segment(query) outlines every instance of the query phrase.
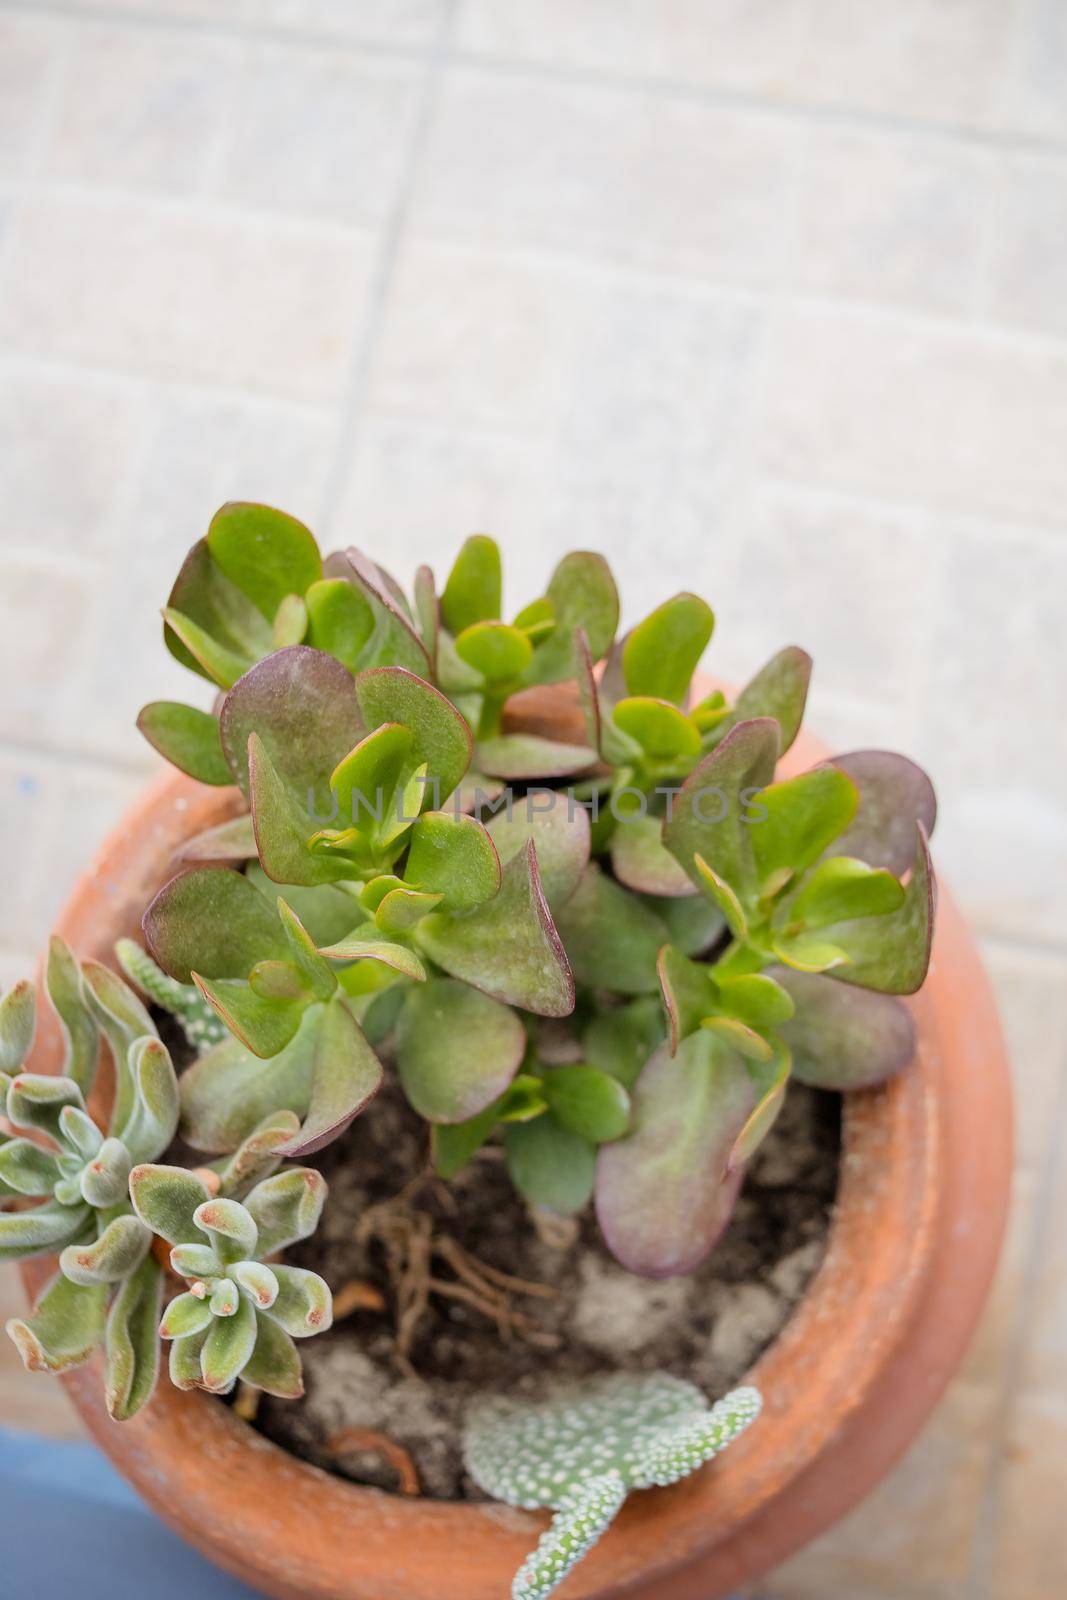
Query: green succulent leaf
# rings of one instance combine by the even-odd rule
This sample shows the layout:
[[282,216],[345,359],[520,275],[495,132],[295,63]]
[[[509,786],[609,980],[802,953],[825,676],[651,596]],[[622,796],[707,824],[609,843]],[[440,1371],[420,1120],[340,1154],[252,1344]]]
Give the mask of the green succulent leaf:
[[107,1289],[104,1285],[86,1286],[75,1284],[60,1273],[48,1283],[29,1317],[8,1319],[6,1329],[28,1371],[58,1373],[79,1365],[88,1359],[103,1337],[105,1325]]
[[513,1123],[507,1127],[504,1141],[508,1173],[517,1190],[533,1205],[561,1216],[574,1215],[585,1207],[592,1193],[595,1173],[595,1146],[585,1138],[562,1125],[550,1111],[530,1121]]
[[273,619],[272,640],[275,648],[283,648],[303,642],[306,636],[309,620],[306,602],[300,594],[290,593],[283,598]]
[[724,920],[716,905],[700,894],[689,897],[668,897],[644,896],[644,902],[666,924],[669,940],[685,954],[692,956],[706,954],[722,937],[725,930]]
[[914,861],[905,889],[904,901],[897,910],[881,916],[833,923],[820,931],[827,942],[843,949],[847,961],[833,970],[841,981],[890,994],[911,994],[921,987],[929,967],[935,914],[935,884],[927,840],[921,824],[917,824]]
[[170,1343],[169,1360],[169,1374],[171,1383],[181,1391],[187,1391],[200,1387],[202,1382],[201,1357],[209,1329],[204,1327],[200,1332],[183,1337],[176,1338]]
[[8,1119],[15,1128],[32,1129],[45,1134],[57,1144],[63,1144],[60,1117],[65,1107],[73,1107],[84,1113],[85,1105],[81,1090],[74,1080],[47,1075],[23,1072],[14,1078],[8,1091],[6,1113]]
[[[182,659],[202,676],[224,690],[232,687],[251,664],[249,657],[223,644],[191,617],[171,605],[163,609],[167,641],[175,640],[182,650]],[[172,653],[178,653],[172,645]]]
[[318,1172],[312,1169],[290,1167],[259,1183],[246,1198],[245,1205],[257,1224],[259,1239],[259,1256],[269,1257],[314,1233],[321,1215],[327,1192],[326,1183]]
[[597,760],[597,752],[592,747],[572,744],[529,733],[506,733],[479,741],[476,752],[479,769],[489,776],[526,783],[573,775],[584,771]]
[[627,1485],[616,1470],[592,1476],[571,1488],[561,1500],[549,1528],[541,1537],[537,1546],[516,1574],[511,1590],[512,1600],[545,1600],[599,1540],[610,1525],[626,1498]]
[[694,863],[698,854],[717,877],[730,886],[738,897],[755,896],[760,884],[753,840],[759,829],[748,816],[752,793],[765,787],[772,779],[778,754],[779,725],[769,717],[739,723],[714,750],[697,764],[674,799],[671,815],[664,824],[664,844],[698,887],[704,887]]
[[315,538],[298,520],[269,506],[233,501],[221,507],[212,519],[206,539],[210,555],[226,578],[245,595],[269,622],[290,595],[303,596],[310,585],[321,576],[322,564]]
[[441,597],[441,615],[446,626],[454,636],[481,622],[500,618],[502,606],[502,572],[500,551],[494,540],[484,535],[472,535],[463,545],[453,565]]
[[291,1337],[269,1316],[256,1311],[256,1338],[252,1353],[241,1372],[241,1381],[283,1399],[299,1399],[304,1392],[300,1357]]
[[501,861],[491,834],[473,817],[431,811],[424,814],[412,827],[404,876],[406,884],[442,897],[443,908],[447,911],[465,911],[483,903],[496,895],[501,883]]
[[619,619],[618,593],[608,565],[601,556],[590,552],[574,552],[563,557],[552,575],[546,593],[556,624],[554,631],[535,649],[533,659],[525,674],[527,684],[547,684],[571,678],[574,672],[573,637],[576,628],[584,631],[592,658],[597,662],[611,649]]
[[113,1131],[125,1128],[134,1112],[138,1091],[131,1048],[136,1041],[147,1036],[156,1038],[156,1028],[147,1010],[129,987],[108,967],[90,959],[82,963],[83,994],[92,1015],[104,1035],[111,1053],[115,1072],[115,1086],[110,1125]]
[[33,1042],[36,1018],[35,989],[29,981],[18,982],[0,998],[0,1072],[7,1074],[17,1073],[28,1055]]
[[228,1393],[253,1353],[257,1332],[257,1318],[252,1302],[240,1295],[233,1315],[223,1317],[215,1316],[207,1332],[200,1355],[200,1364],[203,1387],[211,1393]]
[[221,743],[236,782],[249,794],[248,752],[249,736],[256,733],[275,771],[306,812],[310,794],[317,808],[327,808],[329,777],[341,760],[368,732],[356,698],[355,681],[340,662],[318,650],[303,645],[277,650],[248,671],[226,696],[220,714]]
[[545,1016],[565,1016],[574,1008],[574,990],[571,970],[544,898],[532,840],[508,862],[496,897],[462,916],[434,912],[420,920],[413,933],[420,950],[451,975],[504,1002]]
[[224,575],[211,554],[206,539],[201,539],[190,550],[173,586],[164,615],[164,639],[171,654],[185,666],[216,683],[227,677],[232,681],[273,647],[270,625],[249,598]]
[[846,828],[855,814],[858,798],[856,788],[847,776],[833,767],[822,767],[762,788],[752,801],[753,811],[764,814],[751,824],[752,845],[762,882],[784,869],[798,874],[813,864],[823,852]]
[[696,1032],[703,1020],[714,1012],[717,996],[717,987],[708,966],[691,960],[671,945],[665,945],[658,956],[658,972],[664,1008],[667,1018],[671,1053],[676,1054],[682,1040]]
[[432,1123],[464,1123],[496,1102],[518,1071],[526,1046],[525,1032],[516,1013],[507,1006],[455,979],[435,979],[408,993],[396,1029],[397,1062],[402,1086],[415,1111]]
[[872,867],[886,869],[899,879],[913,863],[916,825],[921,823],[928,837],[932,834],[937,814],[936,796],[929,778],[921,768],[900,754],[870,749],[834,757],[832,765],[847,775],[858,790],[859,802],[853,822],[836,842],[835,853],[860,858]]
[[411,760],[412,770],[424,764],[427,770],[427,781],[424,787],[423,809],[450,795],[461,781],[470,763],[472,745],[470,731],[463,717],[443,694],[421,678],[399,666],[384,666],[361,672],[354,681],[357,698],[367,727],[372,728],[386,722],[398,723],[411,730],[413,738]]
[[302,1125],[288,1140],[276,1147],[279,1154],[289,1157],[311,1154],[338,1138],[380,1089],[383,1074],[381,1064],[344,1001],[339,999],[325,1006],[316,1033],[312,1063],[309,1101]]
[[145,705],[137,719],[137,726],[150,745],[181,771],[207,785],[222,786],[231,784],[233,779],[222,750],[218,718],[212,714],[178,702],[156,701]]
[[5,1184],[9,1192],[30,1197],[50,1196],[62,1174],[55,1154],[29,1139],[13,1138],[0,1145],[0,1184]]
[[793,1018],[795,1007],[789,985],[784,985],[766,972],[716,978],[717,1005],[725,1015],[738,1019],[756,1029],[765,1030],[778,1027]]
[[471,624],[455,637],[455,650],[460,659],[476,671],[489,683],[509,683],[519,678],[529,665],[533,655],[533,647],[527,635],[517,627],[496,620],[486,620]]
[[629,695],[652,696],[681,705],[685,702],[693,675],[710,640],[714,626],[714,615],[705,602],[690,593],[681,593],[663,603],[633,629],[623,646],[621,663]]
[[296,1036],[286,1048],[270,1060],[259,1060],[232,1036],[212,1048],[183,1073],[180,1083],[182,1136],[195,1149],[211,1152],[234,1150],[275,1110],[292,1112],[301,1119],[309,1107],[316,1042],[322,1019],[322,1007],[308,1007]]
[[306,641],[312,647],[337,659],[351,672],[358,670],[365,648],[375,629],[375,614],[368,599],[352,584],[339,577],[330,577],[316,582],[309,587],[305,597],[308,619]]
[[440,623],[440,611],[432,568],[423,564],[416,569],[413,584],[414,607],[420,636],[430,658],[431,667],[436,669]]
[[138,1218],[127,1213],[113,1218],[94,1242],[66,1247],[60,1255],[60,1269],[72,1282],[85,1285],[116,1283],[124,1279],[137,1267],[147,1251],[151,1240],[151,1233]]
[[791,1073],[791,1055],[788,1047],[779,1041],[764,1060],[749,1061],[749,1071],[757,1096],[756,1104],[738,1135],[729,1155],[727,1166],[728,1173],[742,1167],[749,1161],[770,1130],[782,1109]]
[[153,1394],[158,1377],[160,1354],[157,1328],[162,1298],[163,1278],[162,1270],[151,1254],[146,1254],[138,1267],[120,1286],[112,1301],[105,1332],[105,1401],[109,1415],[116,1421],[125,1421],[135,1415]]
[[567,902],[579,883],[590,855],[590,824],[587,810],[569,795],[554,790],[532,790],[489,819],[485,827],[505,867],[530,840],[536,847],[538,868],[546,902],[553,915]]
[[577,888],[558,914],[557,925],[578,982],[597,988],[603,988],[630,995],[651,992],[657,987],[656,961],[659,950],[668,938],[664,922],[635,896],[603,874],[595,863],[588,865]]
[[728,1222],[741,1179],[740,1169],[726,1172],[732,1149],[757,1100],[749,1074],[736,1052],[703,1029],[683,1040],[674,1058],[665,1045],[653,1053],[633,1091],[633,1131],[626,1138],[601,1148],[597,1159],[596,1210],[606,1244],[623,1266],[642,1276],[664,1278],[689,1272],[706,1257]]
[[629,1092],[652,1053],[663,1042],[665,1031],[659,1000],[649,995],[608,1010],[600,1010],[586,1026],[581,1035],[582,1050],[587,1063],[615,1077]]
[[275,909],[246,876],[223,867],[194,867],[184,870],[161,889],[145,910],[142,925],[149,949],[162,968],[179,983],[192,984],[194,967],[203,977],[223,979],[245,978],[257,962],[266,959],[285,960],[291,951]]
[[128,1051],[128,1066],[135,1088],[131,1114],[119,1134],[130,1161],[135,1163],[154,1160],[169,1146],[176,1132],[179,1118],[179,1094],[177,1081],[169,1052],[157,1037],[145,1037],[135,1041]]
[[167,1306],[159,1325],[159,1336],[166,1340],[187,1338],[209,1328],[213,1320],[214,1313],[207,1297],[202,1293],[185,1292],[176,1296]]
[[566,1129],[596,1145],[622,1137],[628,1129],[630,1118],[630,1098],[622,1083],[613,1075],[585,1063],[574,1063],[551,1068],[543,1076],[543,1086],[548,1105],[557,1121]]
[[292,1111],[284,1109],[266,1114],[262,1121],[241,1143],[228,1159],[215,1165],[220,1181],[220,1196],[240,1199],[249,1188],[277,1170],[282,1158],[281,1147],[298,1132],[300,1120]]
[[42,1254],[54,1253],[84,1236],[89,1228],[91,1217],[90,1209],[80,1204],[65,1204],[55,1201],[20,1212],[0,1213],[0,1262],[15,1261]]
[[284,991],[285,985],[271,983],[271,973],[277,977],[292,969],[284,962],[275,964],[261,962],[252,970],[256,985],[241,979],[208,979],[197,973],[192,976],[199,991],[238,1040],[257,1056],[268,1059],[278,1054],[291,1042],[298,1032],[310,998],[299,984],[299,996],[293,999]]
[[46,971],[46,988],[59,1022],[64,1047],[62,1075],[75,1081],[87,1096],[94,1082],[99,1054],[99,1031],[87,1002],[81,971],[72,953],[62,940],[55,936],[50,940]]
[[742,720],[771,717],[778,722],[781,735],[780,754],[784,755],[793,745],[802,723],[813,664],[810,656],[797,646],[789,646],[777,653],[755,676],[738,695],[732,712],[725,724],[727,728]]
[[254,1219],[242,1204],[230,1198],[215,1196],[201,1203],[192,1214],[195,1227],[208,1235],[210,1246],[220,1263],[226,1265],[255,1256],[258,1234]]
[[[192,863],[239,863],[252,860],[258,855],[253,824],[250,815],[243,814],[230,820],[206,829],[185,842],[176,853],[176,860]],[[229,776],[227,782],[233,781]]]
[[195,1216],[197,1209],[211,1197],[202,1179],[188,1169],[167,1165],[142,1164],[131,1171],[129,1183],[131,1200],[138,1217],[154,1233],[158,1234],[173,1246],[197,1240],[198,1232]]
[[293,1338],[304,1338],[328,1330],[332,1323],[332,1297],[328,1286],[319,1275],[309,1270],[287,1265],[277,1265],[274,1270],[278,1285],[278,1293],[268,1312],[270,1319],[277,1323]]
[[918,1044],[915,1020],[903,1002],[895,997],[841,984],[832,977],[798,972],[783,968],[771,968],[772,976],[790,995],[796,1009],[793,1017],[779,1026],[782,1037],[793,1053],[793,1076],[821,1088],[840,1090],[863,1089],[884,1081],[912,1062]]
[[693,896],[695,891],[687,874],[663,843],[663,824],[660,818],[646,816],[625,819],[614,831],[611,842],[611,862],[616,879],[631,890],[664,898]]
[[882,916],[898,909],[904,903],[905,891],[899,880],[886,870],[873,868],[863,861],[845,856],[835,856],[819,862],[806,877],[797,892],[784,903],[782,912],[783,918],[807,928],[824,928],[835,922],[857,918]]
[[351,670],[362,670],[383,665],[397,666],[424,677],[432,670],[425,647],[398,603],[394,587],[383,571],[356,549],[350,548],[342,554],[333,557],[327,562],[328,576],[344,578],[369,605],[372,618],[372,628]]
[[93,1159],[86,1164],[80,1175],[81,1195],[88,1204],[99,1210],[107,1209],[125,1202],[129,1175],[132,1164],[130,1153],[122,1139],[109,1138],[104,1141]]
[[491,1103],[466,1121],[449,1124],[438,1123],[431,1126],[431,1139],[434,1168],[438,1175],[447,1179],[457,1175],[491,1136],[499,1120],[499,1100]]

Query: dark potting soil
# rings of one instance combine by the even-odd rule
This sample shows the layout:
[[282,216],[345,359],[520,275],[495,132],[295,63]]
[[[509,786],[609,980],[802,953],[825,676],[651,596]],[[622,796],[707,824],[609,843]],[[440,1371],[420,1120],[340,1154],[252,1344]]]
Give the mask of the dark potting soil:
[[[358,1298],[377,1302],[340,1318],[329,1333],[301,1342],[307,1393],[302,1403],[261,1397],[255,1424],[272,1440],[323,1468],[360,1482],[396,1490],[413,1465],[421,1493],[438,1499],[483,1498],[463,1470],[460,1444],[464,1413],[473,1396],[493,1391],[534,1396],[552,1379],[613,1370],[665,1369],[696,1382],[713,1399],[735,1383],[781,1331],[823,1257],[836,1185],[840,1143],[839,1097],[793,1084],[780,1118],[754,1160],[729,1229],[705,1265],[687,1277],[658,1282],[629,1275],[608,1255],[591,1214],[578,1224],[535,1223],[509,1183],[499,1150],[488,1148],[446,1186],[427,1174],[426,1130],[395,1086],[387,1087],[342,1139],[315,1158],[331,1189],[320,1231],[286,1258],[322,1273],[338,1296],[354,1281]],[[407,1360],[398,1360],[397,1325],[406,1326],[402,1309],[422,1292],[426,1302],[410,1333]],[[554,1294],[537,1296],[512,1290],[500,1275],[546,1285]]]

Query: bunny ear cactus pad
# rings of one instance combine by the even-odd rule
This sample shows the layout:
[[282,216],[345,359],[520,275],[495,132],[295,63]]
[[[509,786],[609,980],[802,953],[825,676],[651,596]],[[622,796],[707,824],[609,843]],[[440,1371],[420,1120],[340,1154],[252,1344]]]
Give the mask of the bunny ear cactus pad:
[[464,1442],[466,1467],[477,1484],[495,1498],[521,1508],[553,1507],[557,1516],[515,1578],[511,1591],[513,1600],[545,1600],[604,1533],[630,1490],[677,1483],[719,1453],[758,1416],[762,1403],[757,1389],[738,1388],[710,1407],[698,1388],[666,1373],[620,1374],[563,1388],[537,1404],[500,1398],[476,1404],[467,1421]]

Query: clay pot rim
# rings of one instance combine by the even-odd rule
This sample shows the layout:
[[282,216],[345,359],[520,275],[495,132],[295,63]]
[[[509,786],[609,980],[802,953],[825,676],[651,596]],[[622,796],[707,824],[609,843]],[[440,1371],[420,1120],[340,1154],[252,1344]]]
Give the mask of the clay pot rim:
[[[765,1415],[723,1459],[677,1487],[631,1497],[617,1523],[567,1584],[571,1597],[601,1597],[655,1582],[693,1558],[706,1557],[736,1529],[780,1498],[843,1433],[899,1350],[920,1305],[933,1260],[940,1193],[937,958],[930,980],[913,1005],[919,1027],[919,1055],[914,1065],[887,1085],[846,1097],[838,1197],[826,1257],[793,1317],[748,1377],[765,1392]],[[276,1595],[343,1600],[465,1600],[506,1593],[511,1576],[545,1522],[543,1517],[494,1505],[405,1500],[328,1475],[263,1439],[204,1393],[180,1393],[162,1379],[154,1401],[132,1423],[113,1424],[103,1409],[98,1358],[63,1379],[88,1429],[163,1518],[222,1565]],[[235,791],[212,790],[168,773],[146,790],[82,877],[58,926],[79,954],[108,960],[116,938],[135,930],[149,890],[162,880],[179,842],[237,809]],[[35,1070],[54,1070],[57,1038],[43,1027],[32,1059]],[[812,741],[803,741],[782,770],[801,770],[825,752]],[[37,1288],[51,1269],[38,1260],[23,1269],[28,1287]],[[950,936],[960,938],[958,917],[951,912]],[[942,907],[939,936],[952,902]]]

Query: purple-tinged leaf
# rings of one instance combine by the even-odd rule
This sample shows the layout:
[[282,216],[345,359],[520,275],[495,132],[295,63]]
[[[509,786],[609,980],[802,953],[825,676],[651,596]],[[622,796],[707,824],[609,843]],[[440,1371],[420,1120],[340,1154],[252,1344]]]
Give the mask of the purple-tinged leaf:
[[345,1003],[336,999],[324,1008],[315,1043],[309,1104],[300,1130],[287,1141],[277,1146],[277,1152],[287,1157],[305,1156],[319,1150],[339,1136],[377,1093],[382,1083],[382,1066]]
[[180,983],[191,984],[194,968],[208,978],[244,978],[259,959],[286,959],[290,949],[274,908],[251,882],[241,874],[221,867],[194,867],[181,872],[160,890],[145,912],[141,923],[150,951],[161,967]]
[[273,882],[307,888],[321,887],[348,878],[354,870],[347,859],[309,848],[316,826],[305,800],[289,786],[275,767],[258,735],[252,732],[248,742],[249,786],[254,834],[260,863],[264,872]]
[[280,1110],[268,1114],[241,1143],[229,1159],[215,1165],[220,1179],[219,1195],[226,1197],[240,1199],[247,1189],[276,1171],[281,1162],[280,1147],[299,1130],[299,1118],[290,1110]]
[[627,887],[639,892],[665,898],[693,896],[696,892],[687,875],[673,855],[666,848],[662,840],[663,825],[661,819],[646,816],[621,819],[613,834],[611,844],[611,860],[615,877]]
[[453,979],[436,979],[408,993],[397,1024],[396,1047],[400,1080],[410,1103],[421,1116],[433,1123],[462,1123],[495,1102],[514,1077],[522,1061],[526,1043],[525,1033],[516,1012],[485,994]]
[[[211,556],[206,539],[201,539],[189,551],[169,596],[165,619],[169,610],[188,620],[194,631],[191,636],[202,648],[205,641],[224,652],[240,669],[237,675],[272,648],[271,628],[253,603],[226,578]],[[214,682],[219,681],[171,625],[164,625],[165,642],[172,655],[185,666]]]
[[645,903],[606,876],[595,863],[588,864],[579,885],[558,914],[557,925],[577,980],[591,987],[608,989],[620,994],[640,994],[654,991],[657,985],[656,962],[659,950],[667,941],[666,925]]
[[374,626],[362,648],[353,670],[386,666],[403,668],[423,677],[431,672],[431,664],[424,645],[390,593],[388,583],[378,568],[356,549],[350,548],[340,556],[331,557],[327,564],[329,576],[345,578],[370,605]]
[[89,1358],[104,1334],[108,1291],[106,1285],[79,1286],[61,1274],[51,1280],[38,1300],[32,1313],[25,1318],[12,1318],[6,1324],[6,1331],[15,1344],[26,1371],[58,1373],[79,1365]]
[[587,638],[583,629],[579,628],[574,631],[573,642],[574,668],[580,706],[586,734],[586,745],[599,753],[602,745],[602,719],[600,693],[594,672],[594,665]]
[[425,982],[426,970],[416,953],[407,946],[392,942],[382,936],[371,923],[355,930],[332,946],[323,947],[319,953],[330,959],[349,961],[373,960],[417,982]]
[[412,736],[411,769],[425,765],[428,773],[423,808],[450,795],[466,773],[471,757],[471,736],[466,721],[446,697],[422,678],[400,666],[382,666],[360,672],[354,680],[355,692],[366,726],[371,729],[387,722],[397,723],[410,730]]
[[179,1085],[182,1105],[181,1136],[195,1149],[212,1153],[234,1150],[272,1113],[282,1109],[302,1118],[308,1109],[316,1040],[322,1016],[322,1007],[310,1006],[292,1043],[267,1062],[254,1056],[232,1037],[214,1046],[182,1074]]
[[633,1131],[627,1138],[602,1148],[597,1160],[596,1212],[608,1248],[626,1268],[644,1277],[665,1278],[689,1272],[705,1259],[728,1222],[741,1180],[740,1169],[727,1176],[729,1155],[756,1102],[750,1076],[737,1054],[703,1030],[685,1039],[673,1059],[666,1044],[657,1050],[643,1070],[633,1092]]
[[702,886],[694,862],[697,855],[742,898],[758,893],[759,875],[752,844],[756,828],[748,817],[749,796],[772,781],[778,754],[779,728],[773,719],[763,718],[739,723],[714,750],[697,764],[673,800],[672,813],[664,825],[664,843],[696,885]]
[[310,793],[319,807],[328,808],[329,778],[340,760],[361,740],[367,729],[359,709],[353,677],[340,662],[322,652],[303,645],[276,651],[247,671],[224,698],[220,718],[222,746],[235,780],[247,795],[249,789],[248,756],[249,735],[257,733],[275,769],[306,810]]
[[803,719],[812,668],[812,658],[800,647],[790,645],[773,656],[738,695],[730,717],[731,722],[772,716],[778,723],[781,731],[780,754],[785,754],[795,741]]
[[534,790],[514,799],[487,821],[486,828],[503,864],[507,864],[530,840],[535,844],[539,872],[547,904],[553,913],[557,912],[572,895],[589,860],[590,848],[590,824],[587,809],[562,791]]
[[218,718],[210,713],[178,702],[156,701],[144,706],[137,719],[137,727],[149,743],[167,760],[181,771],[204,784],[227,787],[233,779],[221,747]]
[[858,857],[873,867],[885,868],[899,878],[910,868],[914,855],[915,825],[921,823],[928,837],[933,833],[937,812],[936,796],[929,778],[921,768],[902,755],[882,750],[863,750],[834,757],[832,765],[847,774],[859,792],[859,804],[853,822],[835,844],[834,853]]
[[213,516],[207,535],[208,550],[223,575],[250,600],[269,622],[289,595],[303,596],[311,584],[321,577],[322,565],[317,545],[311,532],[294,517],[265,505],[245,502],[228,502]]
[[432,569],[425,564],[416,569],[413,584],[415,610],[420,636],[429,656],[432,670],[436,673],[439,631],[440,633],[440,611]]
[[894,913],[833,924],[820,931],[824,939],[843,948],[848,962],[834,968],[834,976],[845,982],[889,994],[914,994],[923,984],[929,966],[935,914],[936,886],[925,832],[920,822],[916,828],[914,864],[905,887],[905,901]]
[[689,897],[667,897],[645,896],[644,903],[666,923],[668,940],[688,956],[703,955],[722,938],[725,930],[723,918],[717,907],[702,894]]
[[598,753],[592,748],[544,738],[535,734],[511,733],[481,740],[476,747],[475,758],[479,769],[490,776],[526,782],[573,775],[584,771],[596,761]]
[[255,859],[257,855],[257,847],[251,815],[241,815],[230,820],[207,829],[185,842],[176,853],[176,860],[192,863],[238,863]]
[[507,863],[498,895],[483,905],[459,916],[433,912],[418,923],[413,934],[417,946],[448,973],[508,1004],[548,1016],[567,1016],[574,1006],[574,984],[568,961],[544,897],[532,840]]
[[896,997],[844,985],[830,977],[775,968],[770,973],[792,996],[796,1008],[794,1017],[780,1026],[781,1035],[793,1053],[793,1076],[816,1087],[846,1090],[866,1088],[885,1080],[912,1062],[917,1045],[917,1029],[910,1010]]

